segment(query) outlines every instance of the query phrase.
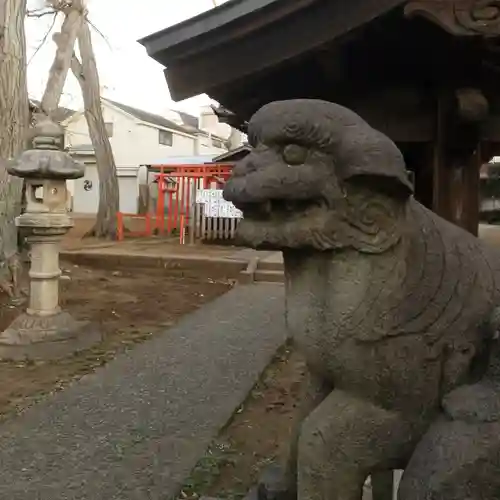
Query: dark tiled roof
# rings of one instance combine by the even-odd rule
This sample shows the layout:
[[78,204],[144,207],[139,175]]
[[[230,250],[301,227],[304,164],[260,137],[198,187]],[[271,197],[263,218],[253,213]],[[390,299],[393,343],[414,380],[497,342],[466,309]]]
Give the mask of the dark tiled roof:
[[199,119],[187,113],[179,111],[176,111],[180,116],[184,124],[190,127],[197,129],[199,128]]
[[162,116],[151,113],[107,98],[103,98],[103,100],[108,102],[127,113],[146,123],[171,129],[189,134],[197,133],[202,134],[224,142],[226,139],[215,134],[209,134],[207,131],[199,129],[199,119],[187,113],[175,110],[174,111],[179,114],[180,117],[183,122],[183,126]]
[[111,99],[103,98],[103,100],[108,102],[114,106],[144,122],[154,125],[186,133],[192,133],[193,131],[184,126],[178,124],[161,116],[120,103]]
[[252,148],[247,144],[243,144],[237,148],[226,152],[214,158],[213,161],[214,163],[221,162],[230,162],[237,161],[243,158],[249,154]]
[[212,105],[211,107],[215,114],[218,118],[221,123],[225,123],[238,130],[242,131],[243,133],[247,133],[248,129],[248,122],[240,120],[236,114],[222,106],[215,107],[217,106]]

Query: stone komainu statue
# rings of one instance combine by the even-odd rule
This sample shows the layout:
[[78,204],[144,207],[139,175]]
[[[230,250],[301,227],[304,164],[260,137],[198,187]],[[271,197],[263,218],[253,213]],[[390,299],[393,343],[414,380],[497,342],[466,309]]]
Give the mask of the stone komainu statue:
[[472,499],[491,500],[500,498],[500,379],[497,331],[499,323],[496,306],[500,304],[500,255],[463,230],[436,216],[414,200],[402,155],[393,143],[354,113],[333,103],[311,100],[274,101],[257,112],[249,123],[249,140],[254,150],[236,166],[223,195],[245,213],[239,229],[239,238],[250,247],[283,250],[285,267],[287,324],[295,344],[307,359],[309,387],[302,403],[304,417],[292,446],[285,477],[290,498],[296,493],[299,500],[360,500],[365,479],[371,475],[374,484],[392,469],[405,469],[399,492],[401,500]]

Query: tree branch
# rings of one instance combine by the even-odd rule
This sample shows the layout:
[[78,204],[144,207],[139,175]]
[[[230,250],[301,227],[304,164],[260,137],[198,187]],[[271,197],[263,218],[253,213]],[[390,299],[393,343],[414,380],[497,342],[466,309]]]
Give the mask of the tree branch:
[[73,74],[80,84],[85,80],[83,72],[83,68],[81,63],[78,58],[75,52],[73,51],[71,62],[71,70]]
[[34,18],[40,18],[44,17],[48,15],[52,15],[57,14],[58,10],[52,9],[37,9],[35,10],[27,11],[27,17]]
[[54,15],[51,26],[49,28],[45,34],[41,42],[32,55],[27,63],[28,67],[39,51],[47,41],[48,37],[52,31],[53,28],[57,19],[58,12],[54,11],[49,13]]
[[[75,44],[79,33],[82,27],[86,13],[81,1],[75,1],[64,11],[65,17],[59,33],[54,34],[53,38],[57,48],[53,63],[49,73],[49,76],[44,94],[41,101],[41,108],[44,113],[49,115],[57,109],[63,90],[66,79],[70,66]],[[52,0],[51,6],[55,7],[61,3]]]

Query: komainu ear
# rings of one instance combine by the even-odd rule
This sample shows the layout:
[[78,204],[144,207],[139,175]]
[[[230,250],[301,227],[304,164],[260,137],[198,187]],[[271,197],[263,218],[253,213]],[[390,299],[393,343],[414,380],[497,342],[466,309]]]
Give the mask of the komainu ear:
[[381,133],[373,129],[367,123],[363,123],[358,126],[347,128],[342,138],[339,154],[340,158],[338,169],[338,174],[341,179],[348,182],[359,182],[375,190],[383,192],[391,196],[405,198],[413,194],[413,185],[409,178],[402,153],[390,139]]
[[401,203],[395,198],[374,194],[372,189],[364,188],[360,190],[352,190],[348,193],[343,220],[338,230],[339,234],[346,246],[350,246],[364,253],[382,253],[395,245],[401,237],[403,216],[405,209],[405,205]]

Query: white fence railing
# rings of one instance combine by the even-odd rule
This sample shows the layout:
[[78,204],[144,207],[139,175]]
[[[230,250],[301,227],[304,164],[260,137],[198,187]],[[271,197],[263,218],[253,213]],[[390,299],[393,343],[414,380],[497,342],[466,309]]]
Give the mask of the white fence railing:
[[209,217],[205,215],[203,204],[197,203],[196,205],[194,221],[195,225],[195,230],[194,232],[196,239],[209,241],[220,240],[230,240],[234,239],[236,230],[240,219],[236,218],[218,217]]

